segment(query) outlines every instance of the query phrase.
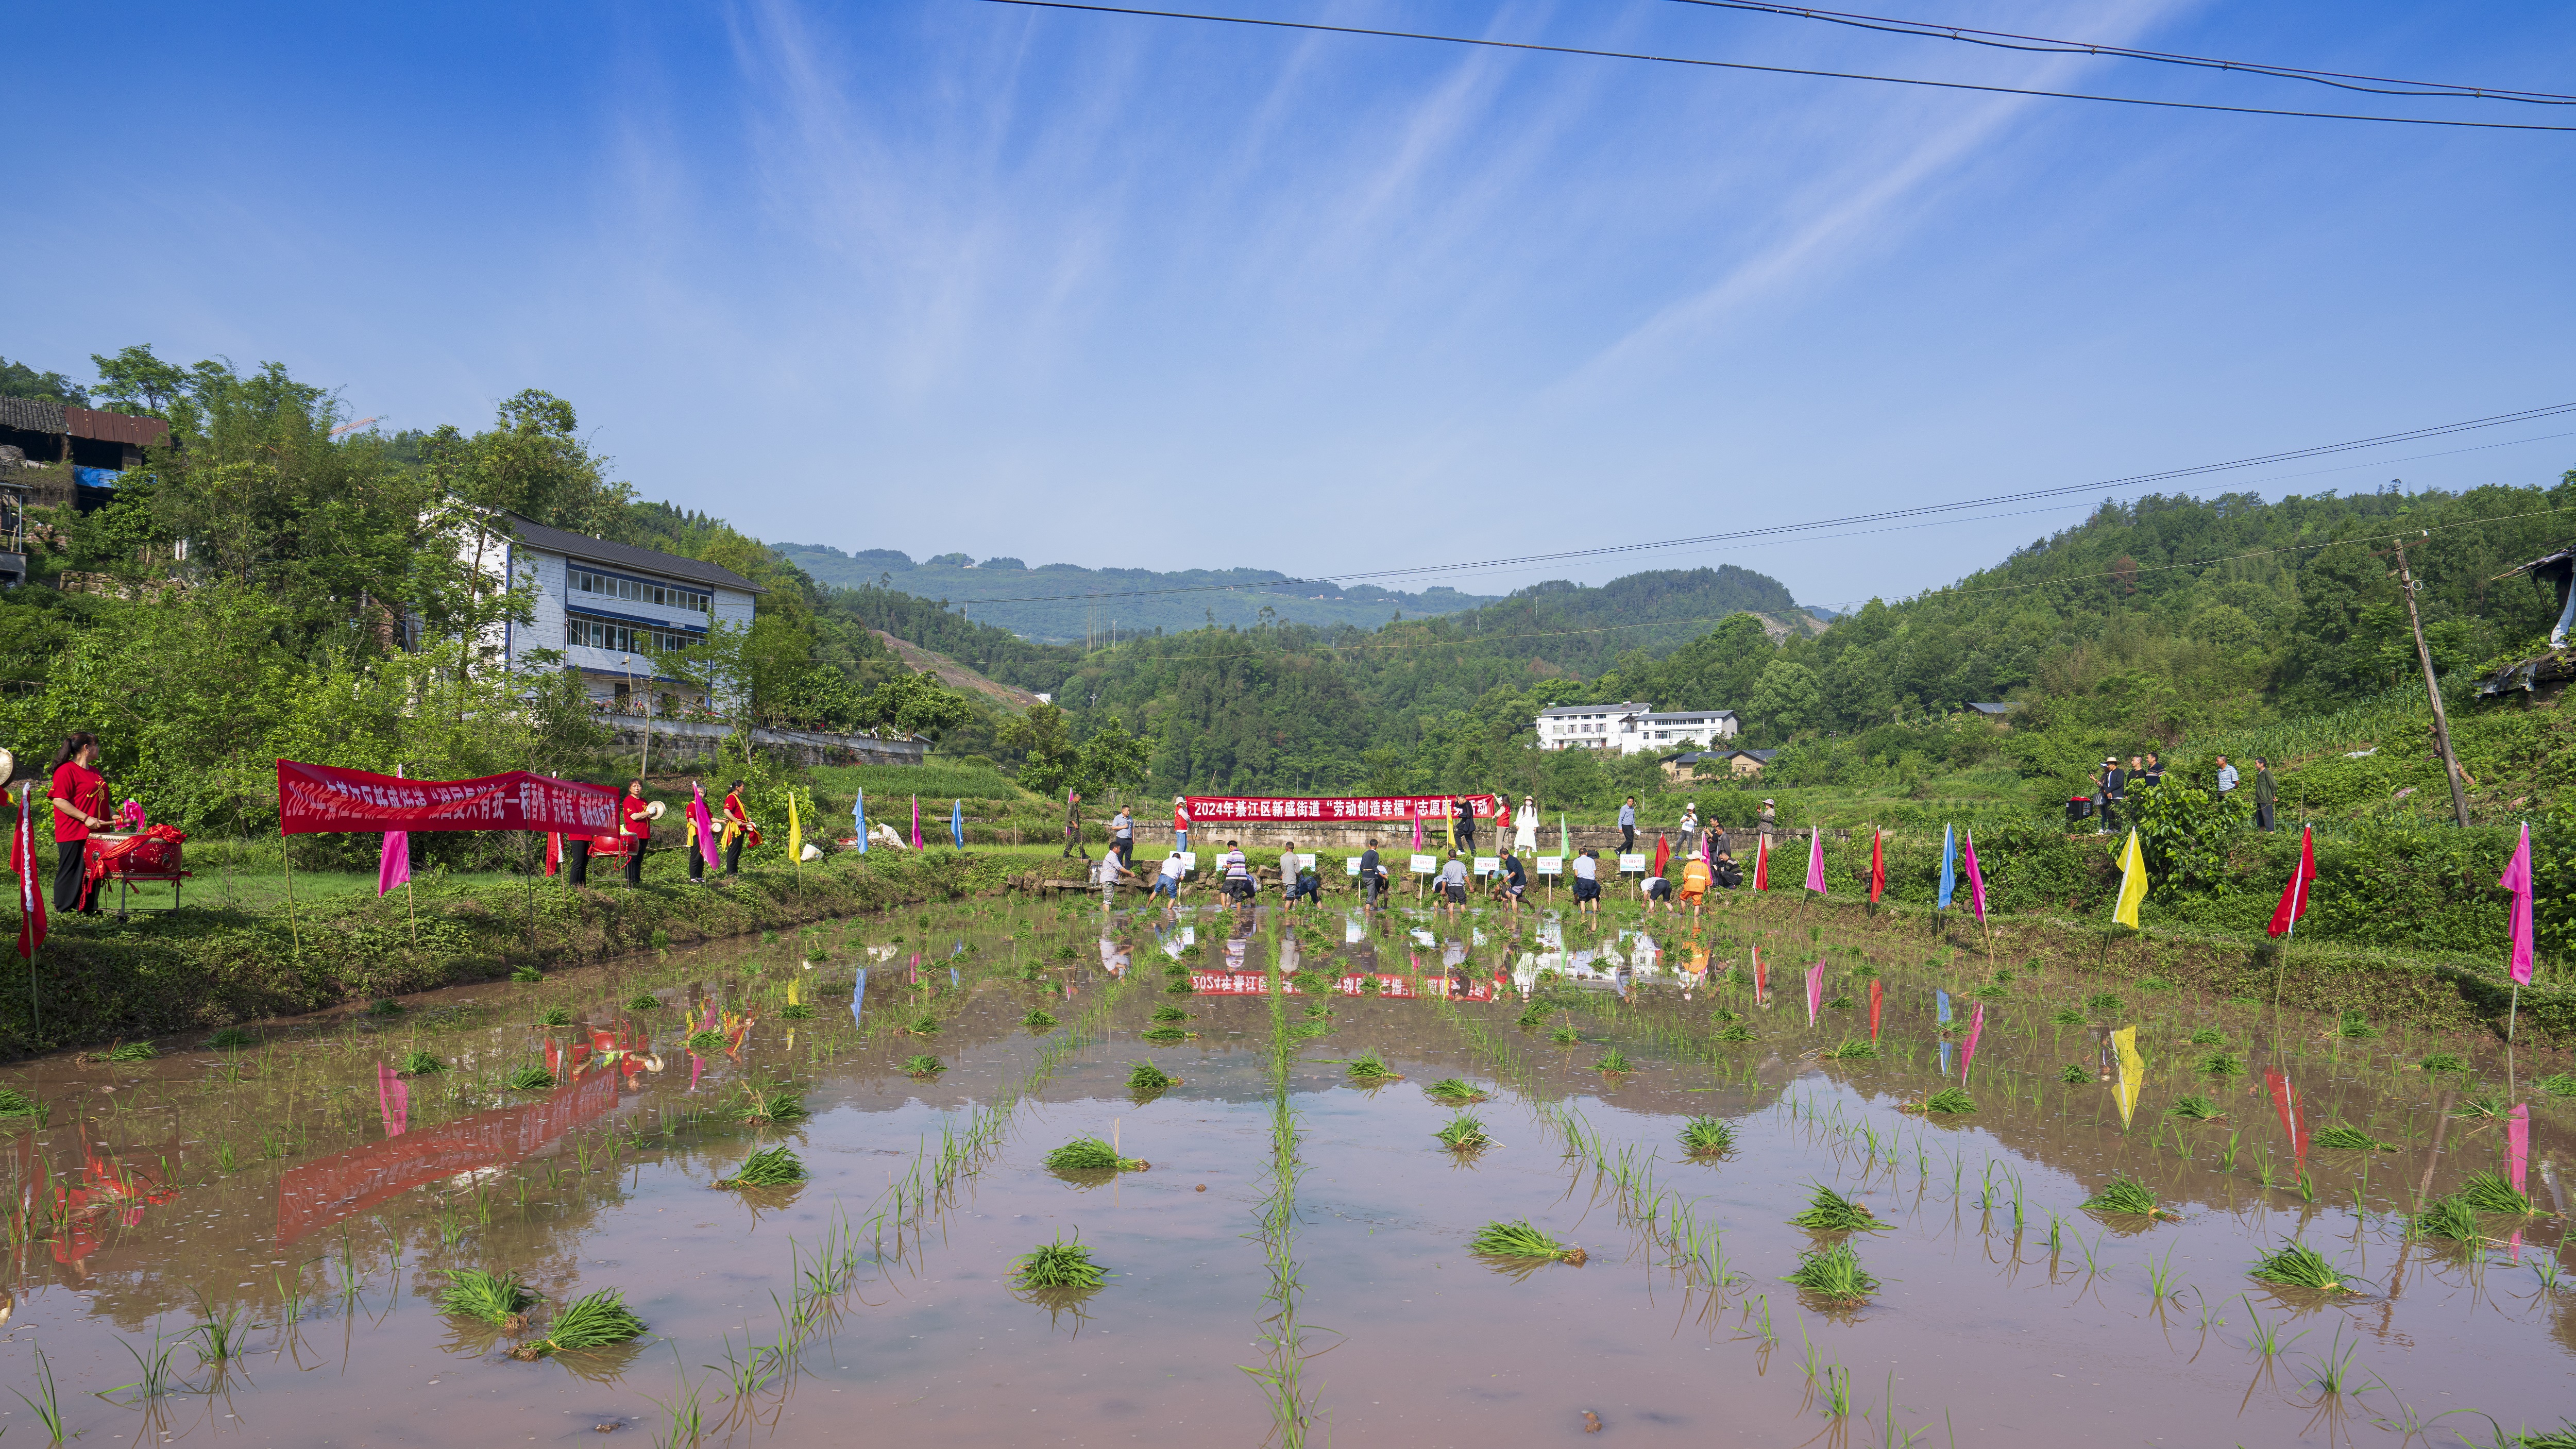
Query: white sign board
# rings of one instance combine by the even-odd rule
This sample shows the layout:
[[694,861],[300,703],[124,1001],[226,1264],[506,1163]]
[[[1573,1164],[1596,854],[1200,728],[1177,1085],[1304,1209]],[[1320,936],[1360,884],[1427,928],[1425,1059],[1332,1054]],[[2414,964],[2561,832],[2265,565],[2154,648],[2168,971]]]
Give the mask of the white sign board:
[[1439,865],[1435,856],[1427,854],[1416,854],[1410,857],[1410,873],[1429,875],[1436,872]]
[[1642,854],[1620,854],[1618,858],[1618,869],[1622,872],[1643,872],[1647,866],[1647,857]]
[[1299,869],[1315,869],[1317,864],[1317,856],[1313,854],[1299,854],[1298,859]]
[[1473,873],[1479,877],[1489,876],[1499,870],[1500,861],[1499,857],[1488,857],[1481,856],[1473,858]]
[[1181,855],[1185,870],[1192,872],[1196,871],[1198,864],[1196,851],[1184,851]]
[[1357,857],[1349,857],[1345,859],[1346,874],[1356,878],[1361,872],[1361,860]]
[[1542,857],[1537,858],[1535,862],[1537,873],[1544,876],[1562,875],[1564,867],[1564,857]]

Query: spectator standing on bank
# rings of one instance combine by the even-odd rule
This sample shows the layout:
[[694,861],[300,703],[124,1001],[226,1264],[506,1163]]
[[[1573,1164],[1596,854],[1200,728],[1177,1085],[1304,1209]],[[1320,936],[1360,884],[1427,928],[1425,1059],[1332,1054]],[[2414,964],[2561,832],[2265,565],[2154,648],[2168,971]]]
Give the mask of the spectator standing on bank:
[[1175,833],[1176,849],[1186,852],[1190,847],[1190,834],[1193,822],[1186,806],[1186,797],[1177,795],[1173,799],[1173,828]]
[[1081,797],[1078,792],[1068,791],[1065,829],[1065,847],[1060,858],[1071,858],[1078,849],[1085,860],[1090,860],[1087,849],[1081,842]]
[[2276,793],[2274,779],[2269,772],[2267,759],[2255,756],[2256,776],[2254,789],[2255,821],[2257,830],[2269,832],[2276,828]]
[[1134,844],[1134,822],[1130,811],[1122,804],[1113,818],[1111,850],[1121,857],[1122,863],[1131,866]]
[[1760,804],[1757,814],[1757,833],[1760,837],[1769,838],[1775,833],[1776,815],[1776,801],[1766,798]]
[[2239,771],[2223,756],[2218,756],[2216,782],[2218,794],[2223,798],[2230,794],[2236,787],[2240,780]]
[[1630,854],[1635,852],[1635,831],[1637,820],[1636,797],[1632,795],[1627,797],[1619,812],[1617,822],[1622,832],[1621,854]]
[[2118,829],[2114,817],[2125,803],[2130,772],[2121,766],[2116,757],[2109,757],[2104,762],[2105,778],[2104,783],[2105,817],[2106,828]]
[[1525,853],[1534,857],[1538,851],[1538,813],[1533,796],[1526,796],[1515,819],[1515,829],[1514,854]]
[[1475,846],[1476,817],[1472,800],[1461,796],[1453,802],[1454,832],[1459,845],[1471,855]]
[[2145,754],[2142,775],[2142,783],[2149,788],[2160,783],[2163,773],[2160,758],[2155,751],[2150,750]]
[[[54,813],[54,838],[58,849],[54,882],[54,910],[98,914],[86,873],[87,841],[91,831],[110,827],[106,782],[97,769],[101,751],[95,736],[87,732],[72,732],[56,755],[50,775],[49,797]],[[32,802],[22,800],[22,807],[32,809]],[[33,860],[26,867],[36,869]]]
[[640,886],[644,854],[651,835],[651,807],[645,799],[645,785],[642,779],[630,780],[627,794],[620,804],[620,842],[625,851],[625,881],[630,888]]
[[1697,852],[1697,837],[1701,827],[1697,804],[1693,801],[1686,803],[1679,825],[1681,854],[1687,856]]

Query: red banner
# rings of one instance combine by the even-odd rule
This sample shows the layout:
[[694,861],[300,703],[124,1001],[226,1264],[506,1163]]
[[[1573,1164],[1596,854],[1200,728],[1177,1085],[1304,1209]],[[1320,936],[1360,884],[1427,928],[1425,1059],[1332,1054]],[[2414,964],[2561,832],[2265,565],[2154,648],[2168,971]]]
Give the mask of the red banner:
[[277,763],[282,833],[486,830],[522,830],[589,835],[616,832],[618,791],[521,771],[462,781],[417,780],[279,759]]
[[1502,799],[1492,795],[1462,796],[1429,796],[1343,797],[1187,797],[1187,808],[1195,826],[1221,823],[1410,821],[1418,812],[1428,827],[1454,812],[1455,801],[1469,801],[1476,819],[1492,819],[1498,814]]

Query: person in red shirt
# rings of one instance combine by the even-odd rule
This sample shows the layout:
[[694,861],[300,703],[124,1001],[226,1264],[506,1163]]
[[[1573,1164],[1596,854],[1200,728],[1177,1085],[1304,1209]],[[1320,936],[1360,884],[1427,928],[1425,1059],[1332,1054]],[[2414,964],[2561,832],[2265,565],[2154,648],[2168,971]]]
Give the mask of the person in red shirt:
[[109,828],[107,787],[97,768],[100,752],[96,737],[85,731],[70,734],[53,762],[49,794],[55,812],[54,833],[58,855],[53,900],[57,911],[79,910],[96,915],[97,909],[87,898],[85,864],[88,837],[93,830]]
[[730,784],[722,806],[722,837],[724,845],[724,875],[737,875],[739,858],[750,823],[739,794],[744,782],[736,779]]
[[626,796],[620,803],[620,842],[625,851],[625,881],[629,887],[640,886],[643,856],[651,835],[651,819],[643,779],[630,780]]

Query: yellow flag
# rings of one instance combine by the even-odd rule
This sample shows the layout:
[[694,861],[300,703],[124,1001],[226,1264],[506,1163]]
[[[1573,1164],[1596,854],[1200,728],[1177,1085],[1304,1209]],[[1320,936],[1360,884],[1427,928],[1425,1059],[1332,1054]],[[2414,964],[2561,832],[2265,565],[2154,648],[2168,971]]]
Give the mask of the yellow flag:
[[2136,1028],[2132,1026],[2113,1032],[2111,1038],[2118,1060],[2119,1078],[2116,1094],[2125,1130],[2130,1123],[2144,1083],[2145,1065],[2135,1046]]
[[2122,882],[2113,917],[2115,923],[2139,929],[2138,908],[2148,890],[2148,882],[2137,832],[2134,828],[2129,833],[2121,854]]
[[787,796],[787,805],[789,817],[788,847],[791,859],[801,870],[802,846],[801,826],[795,794],[791,791]]

